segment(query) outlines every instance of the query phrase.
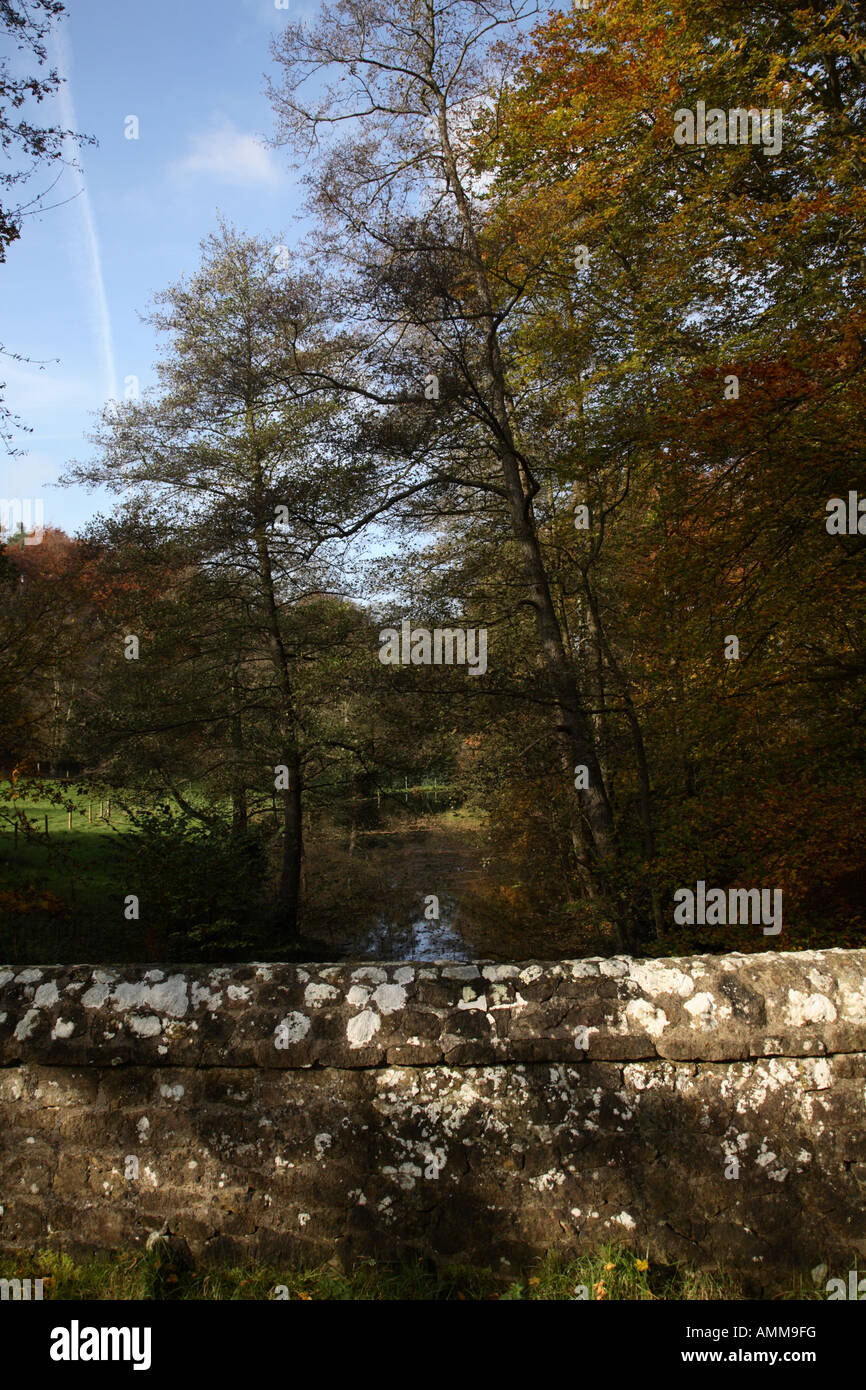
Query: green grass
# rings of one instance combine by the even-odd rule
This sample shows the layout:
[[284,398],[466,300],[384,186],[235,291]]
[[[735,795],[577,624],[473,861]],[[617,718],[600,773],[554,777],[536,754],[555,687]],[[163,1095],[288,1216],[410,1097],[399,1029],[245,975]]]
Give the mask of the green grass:
[[[56,941],[82,921],[93,927],[122,920],[122,885],[115,880],[109,849],[110,841],[129,826],[129,820],[115,801],[111,808],[111,821],[100,819],[100,799],[78,796],[74,788],[46,782],[46,798],[11,802],[2,797],[9,784],[0,784],[0,809],[23,811],[36,830],[36,838],[28,838],[19,830],[17,840],[5,821],[0,834],[0,921],[14,944],[30,943],[37,951],[53,937]],[[67,808],[51,802],[50,791],[59,791],[67,803],[72,803],[71,830]],[[88,817],[88,802],[92,809],[92,823]]]
[[[69,1254],[45,1250],[32,1257],[0,1257],[0,1278],[44,1278],[43,1297],[55,1300],[163,1300],[272,1300],[279,1285],[284,1287],[290,1300],[309,1301],[574,1301],[585,1287],[589,1301],[681,1300],[726,1301],[745,1297],[735,1275],[694,1270],[682,1265],[655,1268],[633,1251],[607,1246],[570,1262],[551,1255],[517,1276],[499,1274],[489,1268],[454,1266],[435,1268],[428,1259],[394,1265],[362,1258],[349,1273],[330,1266],[301,1270],[261,1264],[183,1268],[163,1246],[148,1252],[115,1252],[74,1259]],[[796,1277],[790,1287],[775,1294],[778,1299],[823,1299],[808,1278]]]
[[[88,959],[101,962],[155,958],[143,925],[124,917],[125,897],[129,890],[128,874],[113,851],[133,823],[120,804],[117,793],[112,793],[108,820],[109,794],[47,780],[43,781],[44,796],[11,801],[4,797],[11,783],[0,781],[0,813],[23,812],[33,828],[29,837],[19,829],[17,839],[8,820],[0,816],[0,957],[36,964],[44,962],[60,963]],[[198,788],[186,788],[191,801],[199,799]],[[58,795],[63,797],[63,805],[55,804]]]

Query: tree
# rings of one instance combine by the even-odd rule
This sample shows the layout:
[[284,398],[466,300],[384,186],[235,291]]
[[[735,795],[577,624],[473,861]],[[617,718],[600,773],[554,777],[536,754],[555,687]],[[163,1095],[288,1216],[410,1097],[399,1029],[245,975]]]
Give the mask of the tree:
[[[392,503],[449,486],[496,502],[508,520],[510,544],[524,575],[524,600],[532,611],[561,752],[561,767],[573,801],[575,847],[587,894],[602,901],[612,887],[615,847],[612,807],[593,724],[554,603],[535,512],[538,461],[521,427],[515,366],[503,349],[503,327],[527,287],[508,278],[483,246],[484,197],[473,176],[479,162],[473,134],[480,112],[501,102],[509,64],[496,41],[513,36],[536,12],[534,5],[497,0],[401,0],[384,8],[371,0],[323,8],[314,26],[290,25],[274,43],[273,53],[283,70],[281,86],[269,86],[278,121],[278,142],[293,141],[309,155],[323,137],[347,127],[351,134],[322,145],[312,174],[313,205],[323,219],[320,258],[343,263],[342,301],[354,327],[363,314],[371,328],[362,352],[355,333],[343,360],[340,386],[391,412],[375,443],[391,446],[403,469]],[[445,384],[439,409],[425,409],[419,380],[432,358]],[[587,768],[587,785],[574,789],[574,766]],[[320,81],[322,70],[334,74],[329,86]]]
[[5,712],[3,734],[0,744],[0,768],[5,774],[24,762],[34,767],[38,761],[56,763],[71,754],[69,736],[87,642],[87,622],[93,611],[83,578],[81,548],[59,529],[46,526],[40,545],[13,544],[14,536],[0,551],[0,698]]
[[[789,774],[792,725],[803,757],[803,716],[802,631],[815,632],[828,676],[858,684],[852,610],[840,627],[841,593],[855,606],[862,586],[853,568],[827,567],[820,519],[829,481],[843,496],[861,448],[854,434],[862,397],[862,314],[852,292],[862,288],[863,24],[856,6],[819,5],[800,13],[754,5],[614,2],[553,16],[538,30],[522,67],[514,43],[529,12],[506,5],[410,3],[400,6],[337,4],[313,28],[291,27],[274,44],[283,79],[271,88],[280,140],[313,152],[312,205],[321,217],[320,262],[338,262],[347,336],[337,384],[370,403],[365,441],[393,462],[393,513],[420,528],[456,509],[499,539],[503,580],[520,563],[565,754],[562,771],[584,765],[590,787],[578,790],[585,888],[619,904],[625,942],[634,943],[660,922],[660,890],[684,862],[675,842],[707,855],[690,833],[698,812],[676,801],[681,784],[707,808],[722,873],[743,869],[742,847],[757,842],[747,803],[709,810],[727,776],[719,748],[746,770],[768,751],[769,692],[790,684],[793,693],[765,767],[768,789]],[[781,146],[687,147],[674,140],[675,111],[708,97],[721,106],[784,112]],[[420,378],[440,363],[438,404],[420,399]],[[743,633],[743,661],[724,663],[724,636],[736,628]],[[658,804],[668,846],[657,864]],[[738,376],[742,397],[721,393]]]
[[[310,388],[295,366],[327,361],[327,348],[318,344],[314,285],[282,268],[270,244],[222,225],[204,243],[199,272],[158,295],[150,320],[171,342],[158,365],[159,388],[145,400],[109,408],[95,437],[99,452],[92,463],[72,467],[67,478],[128,493],[128,500],[111,524],[120,572],[134,578],[148,558],[176,570],[170,589],[134,582],[127,599],[142,620],[139,660],[122,660],[118,630],[115,681],[128,684],[130,696],[121,702],[124,738],[137,732],[138,750],[148,767],[165,766],[167,749],[188,745],[192,728],[202,741],[219,729],[217,748],[201,747],[191,766],[213,787],[226,777],[239,832],[247,822],[246,788],[275,794],[281,807],[282,844],[277,911],[285,937],[297,932],[303,846],[302,802],[310,723],[320,692],[312,689],[306,673],[311,653],[346,639],[346,614],[307,602],[328,589],[335,553],[327,548],[368,494],[368,474],[340,452],[345,423],[336,402]],[[112,614],[115,624],[123,618],[123,605]]]
[[[827,883],[827,862],[862,862],[863,844],[845,816],[861,745],[863,549],[857,537],[829,541],[824,525],[827,496],[845,494],[864,466],[858,426],[864,395],[863,315],[864,22],[858,6],[815,5],[803,11],[759,5],[640,4],[618,0],[591,11],[552,16],[537,32],[513,90],[478,134],[494,210],[485,232],[494,252],[507,247],[513,281],[536,265],[532,301],[509,344],[544,382],[548,437],[563,436],[560,478],[577,482],[603,519],[579,549],[567,524],[549,516],[548,540],[563,549],[598,617],[597,634],[605,681],[623,674],[655,772],[665,886],[715,871],[733,881],[760,857],[793,906],[808,884]],[[680,147],[673,138],[676,111],[706,98],[709,106],[783,111],[781,146]],[[725,633],[740,633],[741,659],[720,660]],[[627,461],[628,494],[617,499],[616,460]],[[580,422],[571,442],[562,428],[570,413]]]

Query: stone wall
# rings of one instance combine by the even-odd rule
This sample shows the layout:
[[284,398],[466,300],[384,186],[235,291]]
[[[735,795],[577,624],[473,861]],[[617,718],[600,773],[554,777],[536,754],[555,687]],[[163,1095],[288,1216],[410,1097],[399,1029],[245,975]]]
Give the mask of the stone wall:
[[41,967],[0,973],[0,1250],[132,1248],[165,1224],[201,1256],[307,1262],[427,1254],[438,1260],[517,1265],[551,1248],[569,1254],[599,1241],[622,1240],[658,1261],[735,1268],[758,1287],[787,1271],[866,1256],[866,951],[829,951],[636,961],[627,958],[510,964],[236,965],[229,967]]

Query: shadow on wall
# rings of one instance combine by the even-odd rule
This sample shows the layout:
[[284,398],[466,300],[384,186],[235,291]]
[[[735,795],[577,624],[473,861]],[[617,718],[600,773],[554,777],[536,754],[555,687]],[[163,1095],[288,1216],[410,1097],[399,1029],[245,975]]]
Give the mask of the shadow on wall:
[[790,1289],[793,1275],[822,1261],[839,1268],[866,1250],[862,1132],[851,1127],[849,1116],[862,1113],[866,1056],[853,1054],[828,1058],[768,1059],[730,1063],[643,1061],[361,1068],[10,1067],[1,1074],[5,1211],[0,1219],[0,1245],[6,1252],[50,1244],[76,1252],[143,1245],[150,1231],[164,1227],[186,1239],[195,1256],[230,1262],[251,1258],[309,1266],[336,1258],[345,1268],[362,1255],[388,1260],[424,1255],[439,1263],[474,1263],[508,1270],[554,1250],[567,1257],[609,1240],[649,1253],[650,1262],[732,1270],[754,1294]]

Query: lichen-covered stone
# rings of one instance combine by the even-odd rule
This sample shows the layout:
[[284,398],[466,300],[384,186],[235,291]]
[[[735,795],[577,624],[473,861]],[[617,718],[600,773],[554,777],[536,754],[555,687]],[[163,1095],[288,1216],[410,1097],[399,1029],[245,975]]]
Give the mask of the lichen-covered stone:
[[366,1066],[386,1064],[392,1048],[409,1064],[415,1048],[421,1063],[472,1056],[477,1062],[519,1060],[571,1061],[578,1055],[619,1061],[656,1057],[735,1061],[755,1056],[837,1053],[866,1049],[866,984],[862,951],[836,951],[695,957],[680,960],[531,962],[514,967],[440,963],[416,971],[403,963],[290,966],[285,964],[157,968],[34,967],[0,972],[0,1064],[28,1060],[63,1065],[150,1065]]
[[0,1250],[32,1249],[37,1241],[81,1249],[140,1244],[164,1225],[198,1253],[316,1262],[331,1256],[432,1254],[443,1259],[517,1263],[551,1248],[570,1254],[590,1242],[619,1239],[650,1250],[652,1259],[737,1268],[759,1286],[775,1271],[866,1255],[866,951],[830,951],[638,961],[304,965],[0,968]]

